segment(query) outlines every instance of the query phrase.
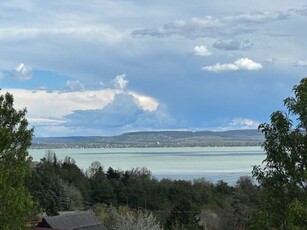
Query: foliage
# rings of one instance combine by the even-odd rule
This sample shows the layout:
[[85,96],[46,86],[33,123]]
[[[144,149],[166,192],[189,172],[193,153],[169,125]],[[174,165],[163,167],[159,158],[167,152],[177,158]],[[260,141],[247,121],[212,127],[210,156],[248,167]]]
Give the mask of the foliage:
[[[306,202],[307,198],[306,194],[307,184],[307,78],[303,78],[299,85],[293,87],[294,97],[290,97],[284,100],[284,104],[288,112],[275,111],[271,116],[271,124],[260,124],[259,129],[265,134],[265,140],[263,147],[266,153],[266,158],[263,166],[255,166],[253,170],[253,176],[256,178],[263,189],[263,200],[261,216],[265,216],[266,222],[264,228],[290,229],[288,227],[294,224],[291,215],[295,215],[295,210],[293,214],[294,204],[299,204],[301,208],[306,210]],[[289,117],[297,118],[295,124]],[[300,212],[305,216],[307,212]]]
[[142,230],[147,229],[154,230],[158,230],[162,229],[159,223],[152,213],[148,212],[140,211],[134,211],[126,206],[119,206],[117,209],[113,206],[107,206],[103,204],[96,204],[93,208],[96,215],[105,225],[107,229],[112,230],[122,229],[129,230]]
[[[139,224],[159,223],[165,229],[200,229],[202,226],[200,222],[200,214],[204,209],[209,213],[214,213],[221,224],[225,222],[230,223],[233,219],[231,207],[234,198],[233,193],[238,192],[240,199],[240,205],[245,208],[249,204],[254,203],[245,197],[253,196],[252,191],[256,191],[252,182],[246,179],[239,183],[241,186],[231,187],[226,182],[221,181],[216,184],[206,181],[204,178],[193,181],[174,180],[164,179],[159,181],[152,177],[150,170],[143,168],[137,168],[125,171],[115,170],[111,167],[105,170],[100,162],[93,162],[88,170],[84,173],[77,167],[72,159],[66,158],[63,162],[59,161],[53,152],[49,151],[46,157],[41,160],[33,171],[29,180],[28,187],[35,201],[37,201],[41,209],[51,215],[56,215],[59,211],[72,210],[77,210],[92,207],[94,211],[106,226],[116,226],[116,224],[129,224],[136,226]],[[142,210],[142,215],[138,212]],[[85,192],[81,192],[82,188]]]
[[33,129],[28,129],[28,123],[25,117],[26,113],[26,109],[20,110],[16,110],[14,107],[14,100],[12,95],[8,93],[4,95],[0,95],[0,208],[0,217],[1,229],[27,229],[26,225],[33,205],[31,198],[24,185],[26,176],[29,172],[30,166],[29,164],[30,160],[27,150],[31,143],[33,133]]
[[148,229],[153,230],[158,230],[162,229],[156,219],[153,215],[152,213],[147,213],[139,211],[137,214],[130,212],[124,215],[118,214],[115,216],[116,220],[115,219],[115,224],[112,229],[117,230],[117,229],[138,230]]
[[59,175],[57,173],[58,166],[57,163],[57,159],[53,152],[48,152],[45,158],[43,158],[41,162],[36,166],[36,170],[32,170],[31,176],[28,180],[28,189],[33,197],[34,200],[39,203],[40,208],[49,216],[58,215],[60,211],[66,202],[66,197],[64,193],[64,190],[61,183]]
[[89,179],[89,192],[90,202],[91,204],[100,203],[105,203],[109,205],[112,204],[116,204],[115,194],[112,186],[110,182],[107,178],[105,173],[103,170],[103,168],[99,162],[94,162],[89,170],[91,173],[92,171],[91,176]]
[[307,214],[306,201],[305,199],[305,204],[296,199],[290,204],[289,209],[289,215],[288,217],[289,229],[298,230],[306,228],[307,224]]
[[36,165],[35,169],[32,170],[31,175],[27,180],[27,187],[33,198],[39,205],[40,209],[50,216],[58,215],[60,211],[83,210],[86,200],[88,196],[87,179],[83,172],[76,166],[74,160],[68,157],[66,157],[63,163],[58,160],[56,154],[52,151],[46,151],[46,156]]

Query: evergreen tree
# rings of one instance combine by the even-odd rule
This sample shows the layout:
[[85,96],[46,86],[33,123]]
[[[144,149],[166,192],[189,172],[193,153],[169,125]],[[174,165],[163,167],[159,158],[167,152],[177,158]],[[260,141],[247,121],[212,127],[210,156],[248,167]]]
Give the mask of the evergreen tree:
[[28,122],[25,117],[26,109],[20,110],[16,110],[14,107],[14,100],[12,95],[8,93],[4,95],[0,95],[0,219],[1,229],[27,229],[27,223],[32,206],[32,201],[30,196],[25,187],[25,178],[29,172],[30,168],[29,164],[30,160],[27,150],[31,144],[33,129],[28,129]]

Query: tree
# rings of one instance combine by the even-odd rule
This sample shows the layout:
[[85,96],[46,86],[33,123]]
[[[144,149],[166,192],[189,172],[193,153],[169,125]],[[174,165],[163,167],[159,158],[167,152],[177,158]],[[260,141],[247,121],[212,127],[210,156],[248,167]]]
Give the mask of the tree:
[[[303,78],[299,84],[293,87],[294,97],[289,97],[283,101],[288,112],[277,111],[271,114],[271,124],[263,123],[258,128],[264,133],[265,139],[263,146],[266,153],[266,157],[262,166],[255,166],[252,173],[263,189],[263,203],[261,211],[257,218],[262,217],[262,221],[257,221],[265,224],[267,226],[262,226],[263,229],[273,228],[280,229],[289,229],[290,226],[297,226],[293,221],[292,216],[298,214],[293,212],[299,210],[305,210],[300,213],[306,216],[307,203],[307,110],[307,78]],[[297,229],[302,229],[307,226],[298,226]],[[296,123],[290,119],[296,118]],[[305,216],[300,218],[307,218]]]
[[27,150],[31,144],[33,129],[28,129],[28,122],[25,117],[26,109],[18,110],[14,109],[14,100],[12,95],[8,93],[4,95],[0,95],[0,217],[1,229],[27,229],[28,216],[32,208],[32,201],[30,196],[25,187],[25,178],[29,172],[30,168],[30,159]]
[[239,178],[235,185],[230,204],[225,207],[219,212],[220,222],[220,229],[247,229],[249,219],[258,208],[260,200],[259,197],[259,187],[253,184],[252,178],[244,176]]
[[48,151],[46,155],[37,166],[35,170],[32,171],[31,176],[28,180],[28,191],[32,194],[33,200],[37,202],[42,210],[49,216],[54,216],[59,214],[59,211],[65,211],[70,210],[70,205],[69,198],[65,192],[61,179],[59,175],[59,170],[60,166],[56,156],[54,152]]
[[129,212],[129,211],[125,213],[115,212],[113,215],[114,221],[114,225],[110,228],[116,230],[116,229],[137,230],[149,229],[152,230],[159,230],[163,229],[161,228],[159,223],[152,213],[144,212],[140,211],[136,212]]
[[159,230],[163,229],[161,228],[159,223],[153,215],[152,213],[146,213],[140,211],[136,214],[129,212],[124,215],[119,214],[115,215],[115,224],[112,229],[117,229],[136,230],[141,230],[146,229],[155,230]]
[[64,161],[61,165],[59,171],[61,179],[68,185],[63,187],[65,187],[69,186],[71,189],[74,188],[76,193],[81,193],[82,197],[86,200],[88,199],[88,182],[87,178],[81,169],[76,165],[75,160],[70,157],[65,157]]
[[113,188],[104,171],[102,165],[98,162],[93,162],[90,167],[88,171],[89,171],[89,196],[90,202],[91,204],[100,203],[104,203],[109,205],[112,204],[116,204],[116,197]]

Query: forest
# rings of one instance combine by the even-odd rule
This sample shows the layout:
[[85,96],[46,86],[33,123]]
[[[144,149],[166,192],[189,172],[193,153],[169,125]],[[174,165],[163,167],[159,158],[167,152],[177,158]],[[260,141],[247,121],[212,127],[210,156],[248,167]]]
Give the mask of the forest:
[[205,226],[211,226],[217,229],[235,229],[241,226],[253,226],[252,216],[259,206],[261,201],[261,189],[253,183],[251,178],[247,177],[240,178],[235,186],[230,186],[222,180],[215,184],[208,182],[204,178],[191,181],[163,179],[159,181],[153,177],[148,169],[140,168],[124,171],[116,170],[112,168],[104,169],[100,162],[93,162],[86,172],[82,172],[71,157],[67,157],[62,161],[58,160],[54,152],[50,151],[35,167],[27,180],[27,187],[35,202],[38,213],[43,210],[49,215],[58,215],[60,211],[84,210],[93,209],[106,225],[110,222],[112,209],[125,215],[131,214],[136,215],[140,212],[152,214],[159,225],[165,229],[200,229]]

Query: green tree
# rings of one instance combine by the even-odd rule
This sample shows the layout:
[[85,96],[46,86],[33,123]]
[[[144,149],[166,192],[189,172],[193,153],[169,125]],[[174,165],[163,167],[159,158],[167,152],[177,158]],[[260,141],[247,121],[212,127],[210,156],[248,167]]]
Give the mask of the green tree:
[[167,218],[166,224],[168,228],[173,229],[177,229],[182,227],[187,230],[194,229],[192,230],[199,229],[198,220],[197,218],[201,211],[199,202],[195,202],[196,195],[196,191],[194,190],[190,181],[178,180],[179,181],[174,181],[169,189],[168,196],[171,203],[171,208],[169,216]]
[[72,192],[72,188],[75,188],[75,192],[77,193],[81,193],[81,194],[85,201],[88,200],[88,182],[87,178],[83,172],[76,164],[74,160],[70,157],[65,157],[64,161],[61,165],[59,171],[61,179],[70,187],[71,192]]
[[33,129],[28,129],[28,122],[25,117],[26,109],[20,110],[16,110],[14,107],[14,100],[12,95],[8,93],[4,95],[0,95],[0,219],[1,229],[27,229],[26,225],[32,208],[33,203],[30,196],[25,187],[25,178],[29,172],[30,168],[30,159],[27,150],[31,144],[33,133]]
[[[294,96],[284,100],[284,104],[287,110],[286,112],[278,111],[271,114],[271,124],[260,124],[259,129],[264,133],[265,139],[263,146],[266,153],[266,157],[262,166],[255,166],[253,170],[253,176],[256,178],[263,189],[263,203],[260,215],[264,221],[260,222],[266,224],[261,228],[266,229],[276,228],[279,229],[290,229],[294,224],[291,217],[295,215],[293,206],[305,210],[302,214],[306,215],[307,201],[306,191],[307,187],[307,94],[307,78],[302,78],[300,84],[293,87]],[[295,229],[306,229],[306,226],[300,226]],[[295,123],[290,119],[296,119]]]
[[102,165],[98,162],[93,162],[88,170],[90,178],[89,179],[89,196],[90,202],[91,204],[100,203],[104,203],[109,205],[112,204],[116,205],[117,202],[115,193],[114,192],[112,185],[108,179],[103,169]]
[[32,171],[31,176],[28,180],[28,189],[31,194],[33,198],[39,205],[42,210],[49,216],[59,215],[59,211],[65,210],[69,210],[69,203],[68,198],[66,194],[62,185],[60,176],[58,174],[58,168],[59,168],[55,154],[51,158],[50,151],[45,159],[44,157],[38,165],[37,165],[36,169]]

